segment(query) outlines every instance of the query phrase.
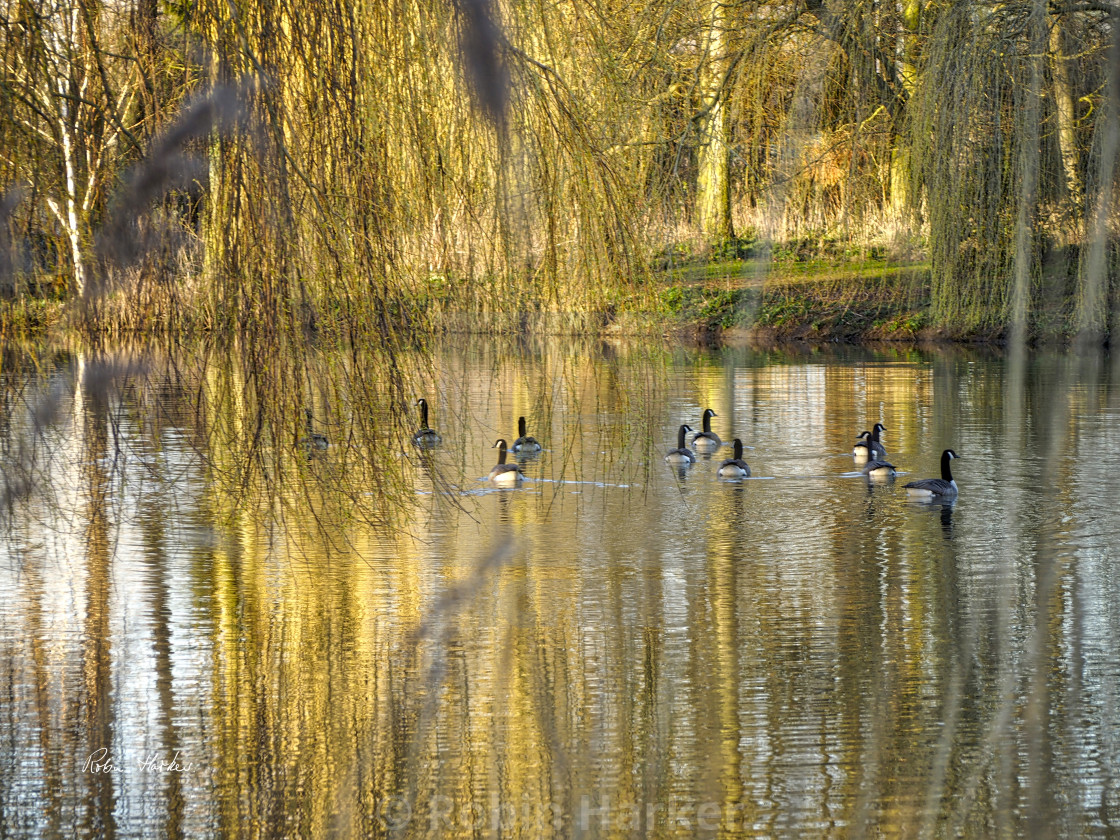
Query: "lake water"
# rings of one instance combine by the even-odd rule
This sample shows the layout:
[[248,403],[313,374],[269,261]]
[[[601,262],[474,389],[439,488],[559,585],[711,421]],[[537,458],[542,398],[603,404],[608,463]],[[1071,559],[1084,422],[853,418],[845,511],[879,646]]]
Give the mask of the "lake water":
[[[1120,825],[1120,371],[1112,359],[1040,352],[1016,358],[969,350],[693,350],[637,343],[463,343],[413,371],[445,443],[427,455],[407,446],[386,413],[364,412],[345,359],[317,359],[309,400],[333,446],[309,459],[289,443],[268,448],[243,397],[252,375],[222,353],[163,358],[99,391],[82,372],[91,360],[74,352],[8,368],[2,384],[4,476],[32,488],[7,513],[0,553],[0,835],[11,837],[185,836],[598,837],[1118,836]],[[742,438],[752,478],[721,482],[714,472],[731,447],[681,473],[662,461],[682,422],[696,427],[706,406],[722,439]],[[485,482],[497,437],[514,438],[519,414],[544,446],[519,489],[493,490]],[[879,421],[898,479],[873,483],[858,474],[850,453],[857,433]],[[941,449],[953,447],[960,497],[952,504],[910,503],[901,484],[937,474]],[[27,410],[51,400],[58,413],[47,430],[31,432]]]

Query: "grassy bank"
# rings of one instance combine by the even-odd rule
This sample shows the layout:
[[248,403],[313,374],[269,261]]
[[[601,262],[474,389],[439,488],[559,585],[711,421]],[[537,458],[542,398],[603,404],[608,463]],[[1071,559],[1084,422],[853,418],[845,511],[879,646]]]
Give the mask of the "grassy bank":
[[838,340],[912,340],[942,335],[930,325],[929,313],[929,263],[895,264],[875,255],[855,259],[791,258],[783,251],[777,255],[746,255],[729,259],[689,260],[662,267],[660,300],[668,316],[683,327],[711,339],[748,335],[776,339]]
[[[684,263],[662,268],[655,278],[657,294],[623,302],[610,313],[585,313],[579,318],[564,316],[520,321],[550,331],[595,332],[598,328],[617,333],[682,332],[706,340],[754,335],[775,339],[838,340],[913,340],[937,333],[929,323],[929,269],[927,264],[892,265],[873,259],[842,263],[816,260],[788,266],[770,259],[738,258]],[[66,302],[25,297],[0,301],[0,335],[44,335],[72,325]],[[181,312],[174,325],[162,313],[154,317],[104,318],[95,331],[116,334],[143,332],[191,331],[196,320]],[[456,313],[452,302],[441,321],[450,332],[484,330],[508,331],[517,318],[500,321],[469,312]],[[126,305],[116,313],[130,311]]]

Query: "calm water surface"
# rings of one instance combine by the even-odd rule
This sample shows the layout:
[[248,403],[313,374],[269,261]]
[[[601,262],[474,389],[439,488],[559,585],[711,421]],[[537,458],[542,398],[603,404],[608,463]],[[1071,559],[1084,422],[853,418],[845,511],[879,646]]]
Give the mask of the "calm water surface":
[[[1109,358],[1040,353],[1017,359],[953,349],[940,352],[677,350],[639,345],[559,345],[463,345],[438,355],[425,393],[445,445],[426,456],[400,448],[407,479],[395,508],[413,513],[381,527],[354,513],[376,491],[351,470],[356,406],[338,385],[312,396],[333,447],[282,475],[264,491],[234,493],[238,454],[217,450],[198,402],[220,370],[186,383],[162,366],[103,397],[69,385],[82,358],[55,359],[35,374],[4,379],[4,471],[11,481],[21,452],[35,446],[34,494],[11,511],[0,547],[0,835],[14,837],[190,836],[588,837],[1120,836],[1120,372]],[[753,478],[728,483],[714,476],[731,447],[681,473],[662,462],[681,422],[697,426],[706,406],[722,439],[743,438]],[[544,445],[521,489],[494,491],[485,484],[497,437],[514,438],[519,414]],[[880,421],[897,480],[868,483],[849,455],[857,433]],[[944,447],[955,448],[956,504],[910,504],[901,484],[936,474]],[[62,419],[40,436],[28,432],[27,405],[54,393]]]

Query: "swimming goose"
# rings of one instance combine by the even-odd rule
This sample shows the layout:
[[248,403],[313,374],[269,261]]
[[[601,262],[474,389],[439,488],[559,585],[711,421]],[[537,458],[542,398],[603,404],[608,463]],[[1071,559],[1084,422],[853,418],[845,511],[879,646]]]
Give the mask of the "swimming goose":
[[696,434],[692,442],[693,447],[698,451],[708,453],[713,452],[722,446],[722,442],[718,435],[711,431],[710,424],[710,418],[714,416],[719,416],[711,409],[709,408],[704,411],[702,418],[702,430]]
[[428,426],[428,406],[424,398],[419,398],[414,404],[420,408],[421,422],[420,428],[413,435],[413,440],[416,445],[422,448],[431,448],[437,446],[441,443],[441,437],[436,431]]
[[924,479],[908,483],[903,486],[911,496],[915,498],[931,499],[936,498],[952,498],[958,495],[958,487],[951,473],[951,460],[958,457],[952,449],[945,449],[941,457],[941,478]]
[[873,457],[881,460],[887,458],[887,453],[880,440],[880,432],[886,431],[886,427],[880,423],[876,423],[873,427],[869,443],[871,448]]
[[862,474],[872,477],[887,477],[896,475],[896,467],[884,460],[874,459],[867,462],[861,470]]
[[884,460],[888,455],[879,438],[879,432],[885,430],[885,426],[877,422],[874,428],[874,432],[865,431],[860,433],[859,438],[853,449],[853,453],[856,463],[861,464],[874,459]]
[[860,433],[854,446],[852,453],[857,463],[863,463],[870,459],[869,442],[871,438],[871,432],[866,430]]
[[299,440],[299,445],[309,450],[326,450],[329,446],[329,441],[326,435],[313,431],[313,413],[311,408],[305,409],[307,435]]
[[518,422],[518,430],[519,436],[514,442],[509,451],[515,453],[533,453],[541,451],[542,448],[540,444],[534,437],[526,435],[526,421],[524,416],[520,416]]
[[736,437],[733,442],[733,457],[722,462],[717,472],[717,476],[725,478],[736,478],[747,477],[751,474],[749,465],[742,459],[743,449],[742,441]]
[[499,448],[499,454],[498,463],[493,467],[488,476],[490,482],[498,486],[515,486],[521,484],[522,474],[519,467],[515,464],[506,464],[507,446],[505,439],[498,439],[492,448]]
[[680,466],[688,466],[695,462],[696,458],[694,454],[686,447],[685,442],[686,433],[693,430],[687,425],[681,425],[678,431],[677,448],[669,451],[665,457],[666,462]]

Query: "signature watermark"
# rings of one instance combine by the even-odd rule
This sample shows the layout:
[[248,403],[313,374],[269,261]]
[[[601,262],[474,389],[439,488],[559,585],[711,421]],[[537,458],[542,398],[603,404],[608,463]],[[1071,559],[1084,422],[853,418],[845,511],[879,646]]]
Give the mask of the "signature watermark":
[[519,803],[503,800],[492,794],[488,803],[481,801],[458,802],[446,796],[436,795],[424,801],[414,801],[403,795],[386,798],[377,803],[376,817],[382,828],[398,831],[416,822],[433,832],[450,829],[503,831],[548,830],[563,832],[576,829],[582,832],[595,828],[611,831],[638,831],[645,833],[659,827],[677,831],[740,831],[749,828],[752,808],[745,802],[730,803],[710,801],[698,802],[681,799],[643,803],[614,800],[608,795],[593,797],[585,795],[566,803],[537,803],[525,798]]
[[158,752],[143,753],[128,764],[120,761],[112,755],[105,746],[91,753],[86,759],[82,771],[93,774],[112,774],[125,772],[130,765],[145,773],[167,774],[174,773],[189,773],[195,765],[183,758],[180,750],[176,750],[170,757]]

